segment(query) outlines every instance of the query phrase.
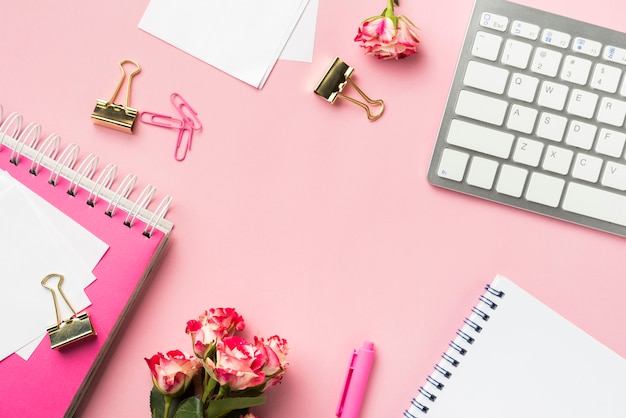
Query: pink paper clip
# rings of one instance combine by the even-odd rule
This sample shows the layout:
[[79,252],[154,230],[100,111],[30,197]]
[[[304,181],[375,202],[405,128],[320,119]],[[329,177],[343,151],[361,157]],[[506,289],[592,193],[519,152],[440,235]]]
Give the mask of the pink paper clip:
[[144,111],[140,113],[140,120],[144,123],[156,126],[170,128],[181,129],[184,125],[184,121],[173,117],[152,112]]
[[179,93],[173,92],[170,97],[171,103],[176,107],[178,111],[185,121],[189,123],[193,130],[202,130],[202,124],[198,118],[197,113]]
[[181,128],[180,127],[174,154],[176,161],[183,161],[186,157],[187,153],[191,148],[193,133],[193,129],[188,126],[185,126]]

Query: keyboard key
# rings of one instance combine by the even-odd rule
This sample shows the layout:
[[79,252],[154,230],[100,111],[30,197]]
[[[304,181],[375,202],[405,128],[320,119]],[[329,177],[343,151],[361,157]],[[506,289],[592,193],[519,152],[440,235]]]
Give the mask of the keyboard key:
[[482,14],[480,21],[480,25],[484,27],[497,30],[502,32],[506,31],[508,24],[509,19],[507,17],[486,12]]
[[532,45],[510,39],[505,42],[501,61],[503,64],[515,67],[521,69],[525,69],[528,65],[529,58],[532,51]]
[[492,188],[498,166],[496,161],[476,156],[472,158],[467,178],[467,183],[474,186],[489,190]]
[[475,61],[469,61],[464,77],[464,84],[476,88],[497,94],[501,94],[504,92],[509,72],[505,69],[482,63]]
[[495,61],[499,54],[502,38],[499,36],[481,31],[476,33],[471,53],[474,56],[491,61]]
[[572,182],[568,186],[566,190],[562,206],[563,209],[571,212],[624,226],[626,226],[626,196],[593,187]]
[[503,194],[519,198],[522,194],[528,174],[528,170],[506,164],[504,164],[501,169],[496,186],[496,191]]
[[608,187],[623,191],[626,191],[626,165],[620,164],[612,161],[608,161],[605,168],[604,173],[601,180],[601,184]]
[[568,113],[589,119],[594,115],[599,95],[578,89],[574,89],[571,94],[567,109]]
[[512,134],[454,119],[451,123],[447,138],[447,142],[454,145],[504,159],[509,157],[514,137]]
[[598,181],[603,162],[602,159],[594,156],[579,153],[576,157],[572,170],[572,177],[594,183]]
[[570,123],[565,140],[566,144],[588,150],[592,147],[595,136],[598,126],[578,121],[575,120]]
[[615,67],[599,63],[595,67],[590,84],[591,87],[595,89],[610,93],[616,93],[622,72],[620,68]]
[[533,167],[537,167],[540,161],[544,145],[542,142],[531,139],[520,137],[517,141],[512,157],[513,161]]
[[605,128],[602,128],[599,133],[595,149],[595,152],[617,158],[621,157],[626,141],[626,134],[621,132],[616,131]]
[[555,30],[551,29],[545,29],[542,34],[541,40],[546,44],[562,48],[568,48],[571,38],[569,34]]
[[567,118],[559,115],[543,112],[536,132],[538,137],[548,139],[557,142],[561,142],[567,125]]
[[603,97],[601,101],[600,106],[597,117],[598,121],[609,124],[614,126],[621,127],[624,123],[626,115],[626,102],[614,99],[607,97]]
[[511,29],[511,34],[528,39],[533,40],[537,40],[540,30],[539,26],[529,23],[517,20],[512,22]]
[[528,134],[529,134],[533,131],[538,112],[536,109],[515,104],[512,105],[508,120],[506,125],[508,129],[510,129]]
[[612,62],[624,65],[626,65],[626,49],[621,48],[613,46],[607,45],[604,49],[602,57],[606,60]]
[[456,114],[499,126],[503,123],[508,105],[506,101],[464,90],[462,90],[459,95],[455,110]]
[[577,52],[582,53],[594,57],[598,57],[600,54],[603,45],[599,42],[587,39],[580,37],[576,37],[573,44],[572,49]]
[[540,173],[534,172],[531,175],[525,197],[530,201],[552,207],[557,207],[560,201],[565,182],[562,178],[550,176]]
[[573,156],[573,152],[570,150],[552,145],[548,145],[542,167],[543,169],[549,171],[563,175],[568,174]]
[[467,153],[462,152],[447,148],[443,150],[437,173],[440,177],[449,179],[455,181],[460,182],[463,178],[469,157]]
[[538,78],[519,73],[515,73],[512,77],[507,94],[511,98],[530,103],[534,101],[539,82]]
[[565,58],[560,77],[563,80],[580,85],[586,85],[591,69],[593,63],[589,60],[569,55],[565,57]]
[[556,77],[562,57],[560,52],[540,47],[536,48],[531,66],[531,70],[534,72],[551,77]]
[[544,81],[541,86],[538,101],[538,105],[546,107],[556,110],[563,110],[569,89],[567,86],[548,81]]

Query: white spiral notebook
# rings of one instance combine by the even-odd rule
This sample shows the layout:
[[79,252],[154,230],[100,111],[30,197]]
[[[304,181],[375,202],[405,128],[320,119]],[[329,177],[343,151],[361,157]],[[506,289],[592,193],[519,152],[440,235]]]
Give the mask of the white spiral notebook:
[[404,418],[520,418],[539,417],[562,418],[626,418],[626,360],[618,355],[503,276],[498,276],[487,288],[435,368],[404,413]]

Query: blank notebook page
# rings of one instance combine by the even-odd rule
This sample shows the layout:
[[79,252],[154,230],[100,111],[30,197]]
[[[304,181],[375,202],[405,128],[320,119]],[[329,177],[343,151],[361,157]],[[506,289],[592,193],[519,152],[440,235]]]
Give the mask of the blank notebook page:
[[478,333],[466,324],[462,330],[476,339],[471,345],[459,336],[454,341],[468,350],[464,356],[452,347],[446,353],[460,362],[456,367],[443,358],[438,365],[452,374],[447,378],[437,370],[431,376],[445,386],[439,390],[428,382],[423,388],[437,397],[433,402],[420,394],[415,400],[430,409],[424,414],[413,404],[405,416],[436,418],[450,418],[455,417],[508,418],[549,417],[553,418],[626,417],[626,361],[622,358],[504,277],[498,275],[491,286],[505,294],[500,298],[487,292],[483,295],[498,304],[494,310],[481,301],[476,307],[490,316],[486,322],[475,312],[468,318],[483,328]]

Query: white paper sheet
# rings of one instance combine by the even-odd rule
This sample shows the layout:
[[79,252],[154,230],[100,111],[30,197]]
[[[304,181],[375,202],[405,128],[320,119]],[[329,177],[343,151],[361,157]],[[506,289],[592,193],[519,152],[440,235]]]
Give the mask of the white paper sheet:
[[[20,320],[5,322],[4,336],[0,343],[0,361],[15,352],[27,359],[45,334],[48,327],[57,321],[51,292],[41,285],[41,279],[52,272],[65,275],[64,291],[75,309],[79,311],[89,306],[90,302],[84,291],[85,287],[94,280],[92,270],[107,250],[108,246],[65,215],[4,172],[0,171],[0,244],[0,265],[4,266],[0,280],[0,316]],[[62,298],[57,294],[61,316],[65,319],[73,314],[64,303]],[[57,284],[57,278],[49,280],[51,285]]]
[[[257,88],[262,88],[302,15],[309,0],[230,0],[226,2],[215,0],[151,0],[139,24],[139,28],[223,71]],[[295,39],[297,43],[302,43],[302,34]],[[305,37],[311,39],[310,29]],[[311,22],[310,16],[306,22]]]
[[319,0],[310,0],[283,50],[280,56],[280,60],[286,60],[304,62],[313,62],[314,44]]

